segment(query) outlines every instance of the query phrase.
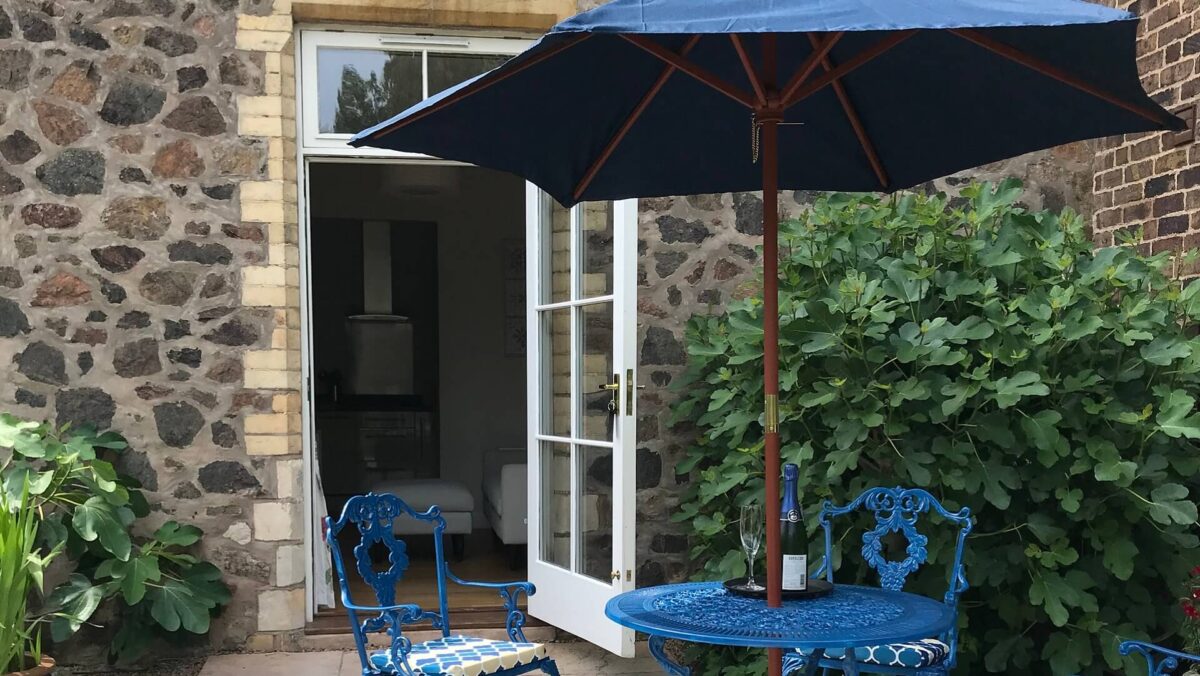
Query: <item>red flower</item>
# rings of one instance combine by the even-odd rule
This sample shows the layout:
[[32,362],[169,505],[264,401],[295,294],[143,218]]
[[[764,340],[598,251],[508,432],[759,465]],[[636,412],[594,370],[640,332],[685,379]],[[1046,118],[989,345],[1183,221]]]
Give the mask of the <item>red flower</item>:
[[1183,609],[1187,617],[1194,620],[1200,618],[1200,611],[1197,610],[1195,606],[1188,603],[1183,604]]
[[1200,565],[1198,565],[1191,570],[1191,574],[1194,576],[1200,576]]

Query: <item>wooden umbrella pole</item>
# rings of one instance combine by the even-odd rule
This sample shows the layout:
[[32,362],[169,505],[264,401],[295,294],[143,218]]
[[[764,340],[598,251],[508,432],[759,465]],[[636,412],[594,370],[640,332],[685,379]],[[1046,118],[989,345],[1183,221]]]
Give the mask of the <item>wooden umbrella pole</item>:
[[[778,510],[780,503],[780,440],[778,430],[778,332],[779,318],[778,295],[778,206],[779,160],[778,125],[782,118],[782,103],[776,80],[777,73],[775,35],[763,35],[764,53],[762,74],[767,96],[766,103],[758,113],[758,120],[761,125],[761,153],[763,193],[764,342],[765,506],[766,558],[768,607],[780,607],[782,599],[782,562],[780,550],[780,523]],[[782,676],[782,655],[779,649],[768,650],[768,676]]]
[[[768,607],[781,606],[782,561],[780,553],[780,521],[779,517],[780,493],[780,439],[778,427],[778,401],[779,383],[778,360],[778,327],[779,323],[778,284],[778,129],[776,120],[767,120],[762,123],[761,153],[763,169],[763,210],[764,324],[765,484],[766,542]],[[780,676],[782,667],[780,650],[770,650],[768,676]]]

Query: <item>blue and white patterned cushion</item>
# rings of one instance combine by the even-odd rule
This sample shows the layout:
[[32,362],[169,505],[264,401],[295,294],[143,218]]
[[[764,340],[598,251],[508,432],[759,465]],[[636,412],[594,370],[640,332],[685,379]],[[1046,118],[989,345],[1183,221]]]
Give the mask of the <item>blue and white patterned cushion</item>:
[[[414,672],[432,675],[467,676],[483,676],[528,663],[546,656],[546,650],[542,644],[491,640],[464,636],[450,636],[413,645],[407,659]],[[398,673],[392,663],[389,650],[373,652],[369,657],[371,665],[385,673]]]
[[[924,639],[914,642],[855,648],[855,657],[859,663],[893,667],[924,668],[939,665],[948,657],[950,649],[947,644],[935,639]],[[829,659],[844,659],[845,650],[826,650],[825,657]],[[807,657],[809,651],[802,650],[798,653]]]

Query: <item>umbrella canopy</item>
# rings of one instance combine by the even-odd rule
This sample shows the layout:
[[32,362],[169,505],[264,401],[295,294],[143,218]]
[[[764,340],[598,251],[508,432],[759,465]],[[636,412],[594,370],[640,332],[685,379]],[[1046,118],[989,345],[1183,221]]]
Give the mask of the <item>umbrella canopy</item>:
[[[530,49],[495,70],[435,96],[356,136],[350,144],[421,152],[516,173],[534,182],[565,206],[581,201],[762,189],[762,177],[752,157],[751,116],[760,94],[746,66],[762,69],[763,34],[777,35],[782,114],[780,188],[864,191],[902,189],[970,167],[1038,149],[1086,138],[1177,127],[1179,123],[1145,95],[1135,65],[1136,18],[1126,12],[1075,0],[824,0],[820,2],[765,0],[618,0],[560,23]],[[809,68],[806,60],[822,49],[827,53]]]

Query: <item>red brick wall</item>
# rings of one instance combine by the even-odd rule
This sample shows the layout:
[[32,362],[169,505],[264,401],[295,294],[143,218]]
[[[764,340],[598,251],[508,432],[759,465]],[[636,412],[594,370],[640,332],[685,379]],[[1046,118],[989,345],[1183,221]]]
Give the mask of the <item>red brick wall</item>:
[[[1095,212],[1095,239],[1099,245],[1110,245],[1121,231],[1142,231],[1142,247],[1149,252],[1178,251],[1200,245],[1200,145],[1168,133],[1153,133],[1111,138],[1098,142],[1094,186]],[[1138,65],[1145,88],[1153,98],[1171,111],[1196,107],[1200,99],[1200,0],[1110,0],[1106,3],[1130,10],[1142,16],[1138,47]],[[1198,269],[1176,270],[1185,277],[1200,273]]]

